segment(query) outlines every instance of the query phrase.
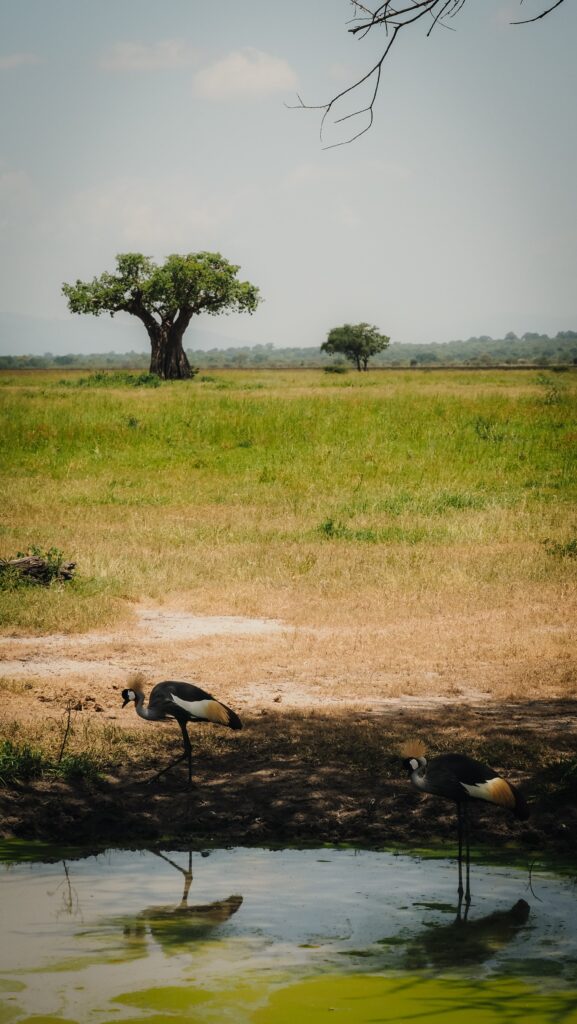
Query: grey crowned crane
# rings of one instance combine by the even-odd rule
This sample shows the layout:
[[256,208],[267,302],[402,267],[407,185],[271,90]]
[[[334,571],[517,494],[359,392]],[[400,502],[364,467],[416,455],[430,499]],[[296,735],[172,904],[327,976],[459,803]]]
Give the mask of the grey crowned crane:
[[465,903],[470,904],[470,855],[468,805],[474,800],[479,800],[502,807],[509,811],[519,820],[528,820],[529,808],[523,796],[518,789],[488,766],[465,755],[459,754],[440,755],[429,760],[424,756],[425,750],[424,744],[419,741],[404,746],[401,752],[413,786],[420,791],[452,800],[457,806],[459,851],[458,855],[459,877],[458,896],[461,901],[463,896],[462,868],[463,840],[465,835],[466,855],[466,876]]
[[188,780],[190,785],[192,778],[192,750],[187,728],[189,722],[208,722],[238,730],[242,728],[241,720],[235,712],[202,689],[190,683],[174,681],[163,681],[153,687],[146,707],[144,690],[140,682],[133,682],[132,687],[122,690],[123,707],[133,701],[138,716],[149,721],[162,721],[173,717],[180,726],[185,753],[152,777],[151,782],[186,758],[188,763]]

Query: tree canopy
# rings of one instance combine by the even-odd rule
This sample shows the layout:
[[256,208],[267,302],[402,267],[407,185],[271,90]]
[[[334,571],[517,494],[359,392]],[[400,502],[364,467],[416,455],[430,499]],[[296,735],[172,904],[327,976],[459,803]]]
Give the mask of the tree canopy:
[[388,345],[391,338],[380,334],[377,327],[363,322],[355,325],[347,324],[331,329],[326,340],[321,346],[321,351],[330,354],[342,354],[350,361],[354,363],[359,371],[367,369],[369,358],[384,350]]
[[[427,37],[438,26],[453,28],[453,21],[462,11],[468,0],[386,0],[375,7],[355,0],[350,0],[353,10],[353,15],[348,30],[353,36],[363,39],[375,29],[382,28],[385,39],[381,53],[375,64],[355,81],[323,104],[305,104],[300,97],[297,105],[303,108],[324,110],[321,123],[321,140],[327,119],[338,112],[340,101],[358,92],[365,83],[369,88],[369,98],[367,103],[349,113],[335,117],[333,123],[338,124],[351,121],[353,126],[359,123],[353,119],[366,115],[364,124],[359,128],[353,127],[348,137],[331,145],[342,145],[353,141],[369,130],[374,121],[374,107],[381,83],[383,65],[393,45],[400,36],[402,31],[422,21],[427,27]],[[550,0],[546,7],[540,1],[537,13],[510,23],[514,25],[528,24],[541,20],[562,4],[565,0]]]
[[182,344],[183,336],[193,316],[203,312],[214,315],[226,312],[254,312],[260,301],[259,289],[247,281],[239,281],[236,276],[240,268],[230,263],[218,253],[200,252],[183,255],[171,254],[162,265],[155,264],[152,259],[139,253],[118,254],[116,258],[116,273],[104,273],[88,282],[78,280],[73,284],[64,283],[62,289],[71,312],[98,316],[106,312],[113,316],[119,312],[126,312],[139,318],[147,330],[151,343],[150,372],[166,379],[186,378],[192,376],[192,371]]

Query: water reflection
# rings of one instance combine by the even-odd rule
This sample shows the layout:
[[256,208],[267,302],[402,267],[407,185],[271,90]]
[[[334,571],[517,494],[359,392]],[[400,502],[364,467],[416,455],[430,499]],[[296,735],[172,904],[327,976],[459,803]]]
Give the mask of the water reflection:
[[454,861],[428,861],[426,872],[420,858],[373,851],[236,849],[210,851],[109,851],[94,857],[41,864],[0,864],[3,945],[0,982],[0,1024],[84,1022],[106,1024],[119,1018],[181,1023],[235,1020],[235,1024],[314,1024],[342,1013],[351,1024],[406,1021],[500,1024],[505,1020],[535,1024],[568,1024],[577,1002],[577,923],[575,889],[568,878],[540,872],[537,902],[529,910],[525,872],[480,864],[474,902],[461,913],[454,905]]
[[156,851],[157,856],[183,875],[184,880],[182,895],[179,901],[173,905],[154,905],[146,907],[133,917],[123,920],[123,936],[131,946],[133,955],[139,944],[146,945],[148,935],[152,936],[166,953],[180,952],[188,943],[208,939],[215,928],[229,920],[239,909],[244,901],[241,895],[232,895],[227,898],[207,903],[188,905],[189,892],[193,881],[192,862],[193,853],[191,849],[188,853],[188,863],[185,869],[165,854]]
[[447,925],[432,924],[414,937],[407,948],[405,965],[408,970],[432,969],[442,971],[458,966],[470,966],[484,963],[506,947],[527,924],[530,914],[530,906],[524,899],[520,899],[508,910],[496,910],[475,920],[469,920],[468,909],[462,915],[460,906],[454,921]]
[[51,895],[59,894],[60,898],[60,908],[57,914],[73,917],[77,917],[81,916],[81,911],[78,893],[72,884],[69,867],[65,859],[61,861],[64,873],[64,877],[59,883]]

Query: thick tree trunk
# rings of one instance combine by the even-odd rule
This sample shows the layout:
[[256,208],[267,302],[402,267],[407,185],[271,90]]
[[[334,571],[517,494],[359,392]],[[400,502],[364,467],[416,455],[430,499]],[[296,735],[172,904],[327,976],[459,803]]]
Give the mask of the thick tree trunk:
[[182,325],[176,324],[146,325],[151,342],[151,352],[150,373],[157,375],[162,379],[190,379],[193,375],[190,365],[182,344],[184,332]]

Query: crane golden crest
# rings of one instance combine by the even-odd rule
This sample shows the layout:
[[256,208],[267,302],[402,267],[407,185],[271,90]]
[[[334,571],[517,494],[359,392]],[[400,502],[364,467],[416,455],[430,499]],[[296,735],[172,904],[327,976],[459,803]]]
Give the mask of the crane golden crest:
[[424,757],[426,752],[426,745],[421,739],[413,739],[405,742],[401,747],[399,752],[402,757],[406,759],[417,758]]

